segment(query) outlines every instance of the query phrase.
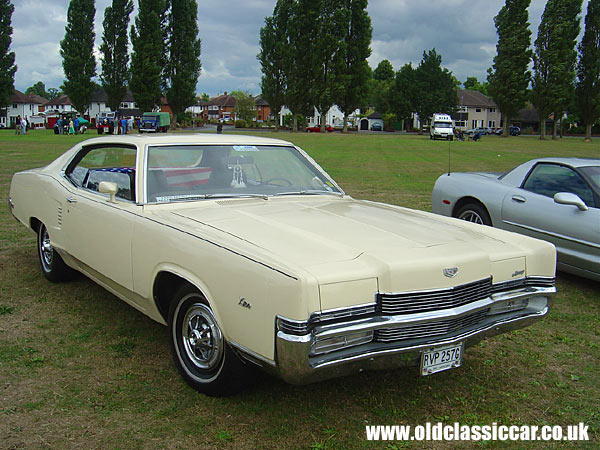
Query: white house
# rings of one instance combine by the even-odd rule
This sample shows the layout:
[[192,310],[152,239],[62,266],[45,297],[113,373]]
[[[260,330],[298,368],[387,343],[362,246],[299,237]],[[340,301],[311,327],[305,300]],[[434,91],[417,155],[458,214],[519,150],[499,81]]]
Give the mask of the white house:
[[14,127],[18,116],[28,118],[35,115],[38,115],[40,111],[41,102],[34,97],[28,96],[17,90],[15,90],[13,95],[9,96],[9,104],[0,117],[0,123],[5,127]]
[[[343,127],[344,115],[336,104],[329,109],[329,110],[325,116],[325,124],[334,127]],[[314,115],[306,117],[308,126],[311,127],[320,125],[321,121],[321,116],[315,107],[314,110]],[[280,115],[280,125],[283,125],[283,120],[284,116],[292,112],[285,106],[283,106]],[[353,123],[361,112],[358,109],[348,116],[348,120]]]

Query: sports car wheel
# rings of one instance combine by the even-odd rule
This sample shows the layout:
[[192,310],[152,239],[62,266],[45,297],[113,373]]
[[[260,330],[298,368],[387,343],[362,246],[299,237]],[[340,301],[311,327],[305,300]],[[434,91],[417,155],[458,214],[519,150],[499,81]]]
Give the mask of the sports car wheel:
[[247,363],[242,362],[226,342],[220,327],[214,315],[207,302],[200,292],[190,285],[183,285],[176,294],[171,304],[169,315],[169,322],[171,349],[175,364],[185,381],[193,388],[207,395],[216,397],[232,395],[244,388],[254,380],[255,369]]
[[43,275],[50,281],[56,282],[70,280],[73,276],[75,271],[66,265],[61,257],[52,246],[47,229],[44,224],[40,224],[38,229],[37,246],[39,259]]
[[492,224],[491,220],[488,213],[483,206],[475,203],[469,203],[464,205],[457,211],[456,216],[458,218],[470,222],[485,225],[491,226]]

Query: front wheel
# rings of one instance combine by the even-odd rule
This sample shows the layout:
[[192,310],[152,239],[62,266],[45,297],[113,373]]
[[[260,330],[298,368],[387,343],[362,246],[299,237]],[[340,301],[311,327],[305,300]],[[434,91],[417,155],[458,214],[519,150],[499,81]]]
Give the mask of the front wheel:
[[211,309],[203,295],[191,285],[183,285],[175,295],[171,304],[168,321],[170,332],[171,349],[175,363],[184,380],[192,387],[205,395],[218,397],[231,395],[237,393],[253,381],[255,369],[240,360],[226,342],[220,327]]
[[470,222],[490,226],[492,226],[492,222],[490,217],[486,209],[482,205],[475,203],[468,203],[464,205],[457,211],[456,216],[458,218]]
[[66,281],[72,278],[75,272],[75,271],[66,265],[61,257],[56,250],[52,247],[49,235],[46,227],[43,223],[39,225],[37,239],[37,245],[38,255],[43,275],[50,281],[55,282]]

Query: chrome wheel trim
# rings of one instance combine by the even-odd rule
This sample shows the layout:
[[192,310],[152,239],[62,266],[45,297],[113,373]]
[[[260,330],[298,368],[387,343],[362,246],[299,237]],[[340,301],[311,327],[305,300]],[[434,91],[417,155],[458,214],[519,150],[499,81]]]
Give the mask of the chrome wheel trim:
[[216,369],[220,363],[222,358],[224,347],[224,343],[222,334],[210,309],[205,305],[201,303],[195,303],[186,312],[181,323],[181,335],[186,356],[193,365],[202,370],[209,371]]
[[53,257],[53,248],[50,241],[49,235],[46,228],[44,227],[41,234],[40,243],[40,253],[42,262],[46,270],[50,270],[52,265]]
[[473,223],[484,225],[484,222],[482,217],[475,211],[470,209],[462,212],[458,217],[460,219]]

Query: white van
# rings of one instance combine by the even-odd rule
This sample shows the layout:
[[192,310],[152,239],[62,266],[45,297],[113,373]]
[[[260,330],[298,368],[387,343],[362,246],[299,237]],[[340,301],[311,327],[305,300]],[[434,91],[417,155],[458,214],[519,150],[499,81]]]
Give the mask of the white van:
[[453,122],[451,116],[446,114],[434,114],[431,120],[430,133],[430,139],[434,139],[441,138],[449,140],[453,140],[454,133],[453,132]]

